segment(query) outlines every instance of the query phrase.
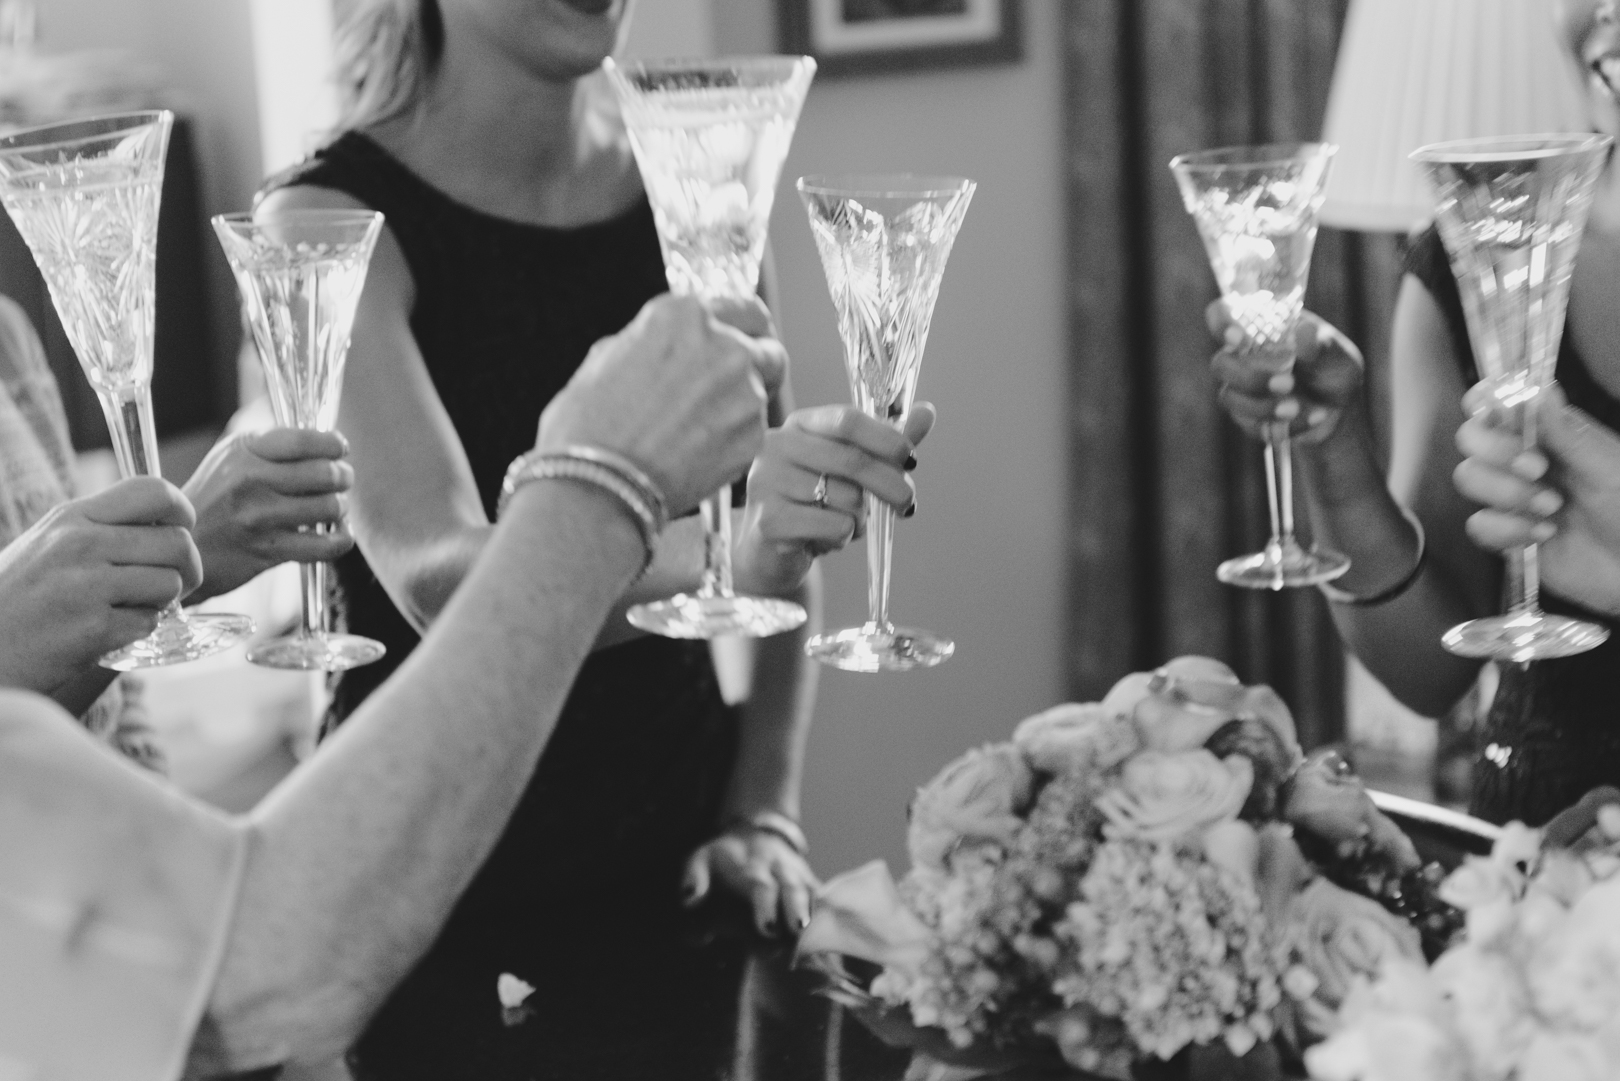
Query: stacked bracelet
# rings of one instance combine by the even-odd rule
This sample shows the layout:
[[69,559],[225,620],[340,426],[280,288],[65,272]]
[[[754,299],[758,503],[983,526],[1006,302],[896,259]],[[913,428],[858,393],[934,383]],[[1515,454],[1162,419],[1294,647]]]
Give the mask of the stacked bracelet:
[[1426,533],[1420,520],[1409,509],[1401,508],[1403,515],[1413,528],[1417,543],[1417,552],[1411,568],[1402,578],[1381,590],[1369,595],[1358,595],[1338,588],[1330,583],[1325,583],[1318,586],[1324,597],[1332,603],[1363,607],[1379,605],[1394,600],[1406,592],[1421,574],[1427,562]]
[[750,816],[740,816],[729,821],[726,826],[727,831],[745,830],[770,834],[781,840],[802,857],[808,858],[809,847],[807,839],[800,825],[791,817],[775,811],[762,811]]
[[571,444],[557,451],[531,451],[515,459],[507,470],[497,503],[497,518],[501,517],[516,489],[532,481],[547,479],[567,479],[592,485],[615,497],[630,514],[640,533],[647,552],[643,572],[653,560],[657,539],[668,521],[666,504],[661,492],[647,475],[624,457],[599,448]]

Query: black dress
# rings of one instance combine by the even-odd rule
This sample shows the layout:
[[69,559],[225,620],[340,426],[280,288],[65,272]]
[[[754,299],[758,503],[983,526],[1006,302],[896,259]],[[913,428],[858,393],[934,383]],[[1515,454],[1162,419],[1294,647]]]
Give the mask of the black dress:
[[[693,1034],[735,997],[739,966],[684,948],[680,882],[685,857],[714,834],[735,750],[736,716],[721,700],[707,644],[648,637],[594,654],[582,669],[530,784],[493,853],[453,912],[434,947],[385,1004],[350,1058],[358,1078],[446,1081],[712,1076],[708,1064],[682,1058]],[[409,325],[469,460],[486,510],[493,518],[499,486],[510,460],[532,447],[541,410],[577,369],[593,342],[624,327],[647,300],[667,288],[651,212],[645,200],[618,218],[573,229],[541,228],[477,212],[430,186],[367,137],[351,131],[270,185],[315,185],[345,192],[382,214],[405,256],[417,290]],[[344,674],[336,689],[331,724],[339,723],[404,660],[418,641],[357,549],[339,561],[337,574],[348,628],[386,643],[385,661]],[[504,1014],[496,990],[500,974],[513,974],[538,988],[521,1015]]]
[[[1480,735],[1480,757],[1475,769],[1471,812],[1496,823],[1517,819],[1538,826],[1600,784],[1620,784],[1620,630],[1610,621],[1543,589],[1540,600],[1546,611],[1599,621],[1615,631],[1604,645],[1587,653],[1567,658],[1524,664],[1502,663],[1500,685]],[[1479,380],[1455,280],[1437,231],[1431,228],[1410,250],[1405,268],[1429,290],[1446,318],[1466,385]],[[1620,403],[1594,380],[1566,332],[1560,346],[1555,375],[1570,401],[1612,430],[1620,431]]]

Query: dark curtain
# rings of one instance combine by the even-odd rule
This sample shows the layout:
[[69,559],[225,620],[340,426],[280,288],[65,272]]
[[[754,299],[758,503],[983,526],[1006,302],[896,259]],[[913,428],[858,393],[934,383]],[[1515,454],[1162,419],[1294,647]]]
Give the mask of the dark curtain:
[[[1313,589],[1259,594],[1222,585],[1213,576],[1220,560],[1261,547],[1268,529],[1261,448],[1244,437],[1216,406],[1208,362],[1213,349],[1202,314],[1217,292],[1204,252],[1166,165],[1179,152],[1224,145],[1318,138],[1347,0],[1065,0],[1070,279],[1070,692],[1081,700],[1095,699],[1121,675],[1190,652],[1230,663],[1245,681],[1271,683],[1293,706],[1307,747],[1341,738],[1344,730],[1344,656],[1323,601]],[[1323,230],[1315,253],[1307,304],[1359,342],[1368,356],[1375,416],[1387,414],[1387,340],[1399,266],[1395,238]]]

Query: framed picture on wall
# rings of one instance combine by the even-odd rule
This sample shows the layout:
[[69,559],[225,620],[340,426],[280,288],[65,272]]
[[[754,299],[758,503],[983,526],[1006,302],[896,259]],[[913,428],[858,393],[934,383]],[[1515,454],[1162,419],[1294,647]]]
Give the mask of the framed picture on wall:
[[781,47],[784,52],[812,55],[818,62],[818,75],[879,74],[891,71],[1017,61],[1021,58],[1020,0],[778,0]]

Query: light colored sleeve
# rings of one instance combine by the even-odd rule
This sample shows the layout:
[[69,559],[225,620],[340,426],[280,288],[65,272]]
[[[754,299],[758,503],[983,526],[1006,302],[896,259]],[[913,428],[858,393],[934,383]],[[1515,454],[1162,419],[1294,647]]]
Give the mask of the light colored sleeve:
[[180,1076],[219,964],[243,872],[248,834],[239,824],[188,799],[94,740],[65,712],[42,696],[0,690],[0,1081],[173,1081]]

